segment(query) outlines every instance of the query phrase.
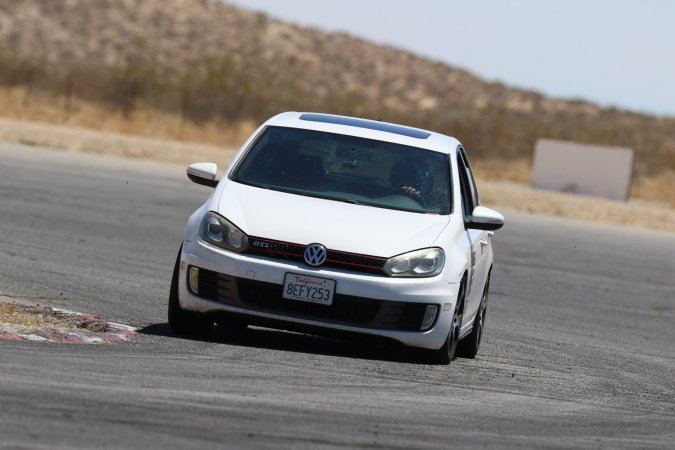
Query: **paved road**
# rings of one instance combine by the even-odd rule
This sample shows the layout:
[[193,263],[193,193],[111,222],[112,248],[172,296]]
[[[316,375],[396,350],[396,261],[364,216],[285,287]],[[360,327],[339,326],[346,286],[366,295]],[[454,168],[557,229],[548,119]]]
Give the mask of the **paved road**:
[[0,448],[214,448],[224,446],[265,448],[372,447],[403,448],[545,447],[558,448],[675,448],[675,235],[513,214],[507,214],[508,225],[495,239],[496,259],[486,334],[478,360],[455,360],[448,368],[410,362],[393,349],[258,328],[239,334],[217,330],[209,340],[197,341],[174,338],[166,328],[165,307],[171,271],[186,217],[210,191],[187,182],[180,167],[73,154],[5,144],[0,146],[0,294],[33,299],[38,303],[93,313],[144,328],[144,334],[126,343],[93,346],[0,341]]

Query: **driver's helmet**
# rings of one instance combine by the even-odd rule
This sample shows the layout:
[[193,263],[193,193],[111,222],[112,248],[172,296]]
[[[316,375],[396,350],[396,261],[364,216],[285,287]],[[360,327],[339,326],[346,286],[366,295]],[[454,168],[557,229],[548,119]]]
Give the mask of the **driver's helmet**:
[[428,198],[428,194],[433,190],[433,177],[429,165],[420,159],[413,157],[406,157],[399,161],[392,167],[389,178],[390,184],[394,192],[408,196],[418,201]]

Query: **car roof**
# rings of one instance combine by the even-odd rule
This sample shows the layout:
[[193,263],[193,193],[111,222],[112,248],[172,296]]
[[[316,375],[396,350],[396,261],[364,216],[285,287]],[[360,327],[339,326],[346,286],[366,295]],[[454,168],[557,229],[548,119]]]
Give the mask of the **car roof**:
[[370,120],[346,116],[318,113],[304,112],[285,112],[271,118],[262,125],[267,126],[276,126],[298,128],[349,135],[423,148],[447,154],[453,153],[461,143],[453,137],[430,131],[381,121]]

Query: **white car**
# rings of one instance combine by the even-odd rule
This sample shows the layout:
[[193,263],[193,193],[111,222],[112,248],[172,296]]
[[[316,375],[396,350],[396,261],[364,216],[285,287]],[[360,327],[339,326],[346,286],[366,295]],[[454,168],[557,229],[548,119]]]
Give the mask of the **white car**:
[[208,200],[189,217],[184,240],[175,265],[168,310],[169,325],[177,334],[200,335],[208,333],[215,322],[226,327],[262,326],[320,334],[354,334],[371,338],[383,338],[422,350],[434,362],[448,364],[455,356],[476,357],[485,321],[493,254],[490,236],[505,223],[502,214],[479,205],[478,194],[466,154],[458,139],[433,132],[382,122],[327,114],[286,112],[269,119],[246,141],[218,182],[214,163],[198,163],[187,167],[188,177],[194,182],[215,188]]

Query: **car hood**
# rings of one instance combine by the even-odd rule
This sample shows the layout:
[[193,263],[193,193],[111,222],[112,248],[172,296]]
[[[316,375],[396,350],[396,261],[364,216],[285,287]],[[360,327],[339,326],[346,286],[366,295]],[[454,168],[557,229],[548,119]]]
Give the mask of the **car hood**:
[[320,243],[329,249],[383,257],[389,257],[409,251],[430,246],[450,220],[448,216],[407,212],[354,204],[275,191],[228,181],[224,187],[217,203],[217,212],[232,222],[248,235],[299,244]]

